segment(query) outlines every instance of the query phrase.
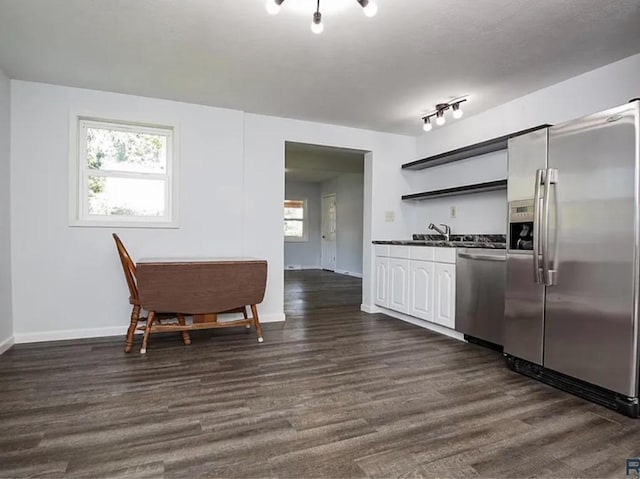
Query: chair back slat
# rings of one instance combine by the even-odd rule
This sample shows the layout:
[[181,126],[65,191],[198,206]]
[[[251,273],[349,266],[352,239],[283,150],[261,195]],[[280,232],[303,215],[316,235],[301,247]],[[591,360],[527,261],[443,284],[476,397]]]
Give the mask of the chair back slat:
[[117,234],[113,233],[113,237],[116,244],[117,249],[124,273],[130,293],[130,303],[135,304],[139,304],[139,299],[136,278],[136,266]]

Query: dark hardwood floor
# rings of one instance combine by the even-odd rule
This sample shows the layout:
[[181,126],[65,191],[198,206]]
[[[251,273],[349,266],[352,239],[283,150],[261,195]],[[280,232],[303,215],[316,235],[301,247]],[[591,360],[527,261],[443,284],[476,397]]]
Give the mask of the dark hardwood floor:
[[465,344],[382,315],[360,313],[360,280],[319,271],[286,272],[287,324],[266,326],[263,345],[242,330],[195,331],[192,346],[183,346],[179,334],[155,335],[146,356],[122,353],[123,337],[16,346],[0,357],[0,477],[316,477],[509,477],[625,477],[625,459],[640,456],[640,423],[507,370],[499,354],[473,345]]

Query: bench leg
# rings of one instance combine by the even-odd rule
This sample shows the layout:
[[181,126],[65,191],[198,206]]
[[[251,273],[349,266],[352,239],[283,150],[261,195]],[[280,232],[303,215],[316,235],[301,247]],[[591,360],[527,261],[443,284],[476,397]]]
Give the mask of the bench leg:
[[262,331],[258,315],[257,308],[255,304],[251,304],[252,317],[253,321],[258,337],[258,342],[262,343],[263,341]]
[[[186,331],[182,331],[182,334],[183,344],[188,345],[192,344],[191,343],[189,332],[185,330]],[[182,326],[185,326],[186,324],[185,318],[183,314],[177,314],[178,323]]]
[[142,347],[141,346],[140,354],[146,354],[148,340],[155,317],[155,312],[151,310],[148,314],[146,325],[144,332]]
[[132,311],[130,321],[130,325],[127,332],[124,351],[128,353],[132,350],[134,339],[135,330],[136,330],[139,319],[141,307],[138,305],[134,305]]

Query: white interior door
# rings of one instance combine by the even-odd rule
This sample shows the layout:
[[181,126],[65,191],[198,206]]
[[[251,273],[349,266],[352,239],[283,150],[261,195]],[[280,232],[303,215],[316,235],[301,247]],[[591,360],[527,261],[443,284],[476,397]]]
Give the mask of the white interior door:
[[323,196],[322,201],[322,210],[321,265],[324,270],[336,271],[336,251],[337,217],[336,194]]

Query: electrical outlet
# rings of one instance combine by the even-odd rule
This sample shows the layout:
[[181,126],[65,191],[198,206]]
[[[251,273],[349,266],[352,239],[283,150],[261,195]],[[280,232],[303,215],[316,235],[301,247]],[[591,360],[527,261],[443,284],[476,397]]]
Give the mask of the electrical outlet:
[[451,206],[450,209],[450,218],[456,218],[456,206]]
[[385,222],[394,222],[395,220],[395,212],[393,211],[385,211]]

